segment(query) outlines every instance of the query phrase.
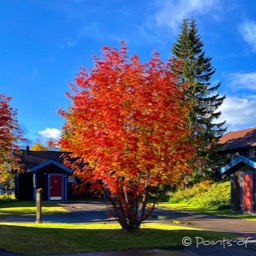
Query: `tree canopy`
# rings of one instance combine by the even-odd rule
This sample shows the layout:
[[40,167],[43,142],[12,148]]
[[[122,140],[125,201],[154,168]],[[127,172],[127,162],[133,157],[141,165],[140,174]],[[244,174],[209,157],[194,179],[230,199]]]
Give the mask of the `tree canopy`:
[[14,150],[18,150],[18,141],[23,138],[19,129],[18,124],[16,117],[16,112],[9,104],[11,98],[4,95],[0,93],[0,183],[3,184],[10,179],[11,171],[20,171],[19,158],[17,154],[14,154]]
[[45,151],[49,150],[48,147],[44,146],[43,145],[39,143],[35,143],[30,149],[32,151]]
[[190,109],[189,118],[191,126],[191,132],[190,139],[197,149],[197,154],[195,155],[194,162],[198,168],[204,171],[216,167],[217,163],[217,158],[218,140],[226,130],[224,126],[225,122],[218,122],[221,113],[218,109],[224,101],[225,96],[221,96],[219,92],[220,83],[212,85],[211,79],[216,70],[212,67],[211,62],[212,58],[207,57],[203,49],[204,45],[198,32],[195,20],[192,18],[190,19],[184,19],[182,24],[180,33],[175,44],[173,44],[172,53],[174,58],[173,63],[174,67],[177,60],[181,63],[175,71],[178,76],[178,85],[186,83],[187,85],[184,90],[185,96],[185,101],[192,103],[194,107]]
[[[141,64],[136,54],[128,58],[126,45],[122,43],[121,49],[102,47],[102,54],[100,58],[94,57],[94,67],[88,71],[82,68],[75,78],[75,83],[70,84],[71,91],[67,95],[72,103],[67,110],[59,110],[60,115],[64,118],[66,122],[62,129],[62,136],[58,145],[72,152],[71,157],[76,158],[76,162],[66,161],[80,179],[77,189],[84,190],[89,181],[92,190],[104,193],[111,203],[115,214],[123,229],[133,231],[138,229],[142,221],[146,219],[152,211],[159,193],[159,189],[162,184],[175,184],[179,182],[182,174],[190,171],[189,161],[194,151],[193,146],[187,142],[187,137],[190,132],[187,123],[187,116],[190,106],[183,103],[184,96],[182,90],[176,86],[177,79],[170,70],[170,61],[163,63],[156,52],[146,64]],[[149,206],[148,201],[151,196],[154,202]]]

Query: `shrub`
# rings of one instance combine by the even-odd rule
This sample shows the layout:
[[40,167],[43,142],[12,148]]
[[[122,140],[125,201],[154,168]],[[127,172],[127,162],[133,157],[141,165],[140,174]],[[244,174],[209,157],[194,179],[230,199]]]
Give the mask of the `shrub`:
[[222,182],[218,182],[214,183],[213,181],[204,181],[194,185],[192,188],[190,188],[181,190],[177,190],[176,192],[170,194],[170,198],[169,203],[184,203],[196,206],[205,207],[211,207],[224,209],[224,208],[228,207],[230,200],[230,185],[228,181]]
[[0,202],[3,202],[16,200],[15,197],[14,193],[8,194],[10,193],[2,193],[4,194],[0,194]]
[[207,190],[213,183],[214,182],[210,180],[206,180],[192,186],[191,188],[179,189],[175,192],[173,192],[169,194],[170,198],[169,202],[171,203],[184,202],[189,202],[189,200],[195,196],[200,194]]

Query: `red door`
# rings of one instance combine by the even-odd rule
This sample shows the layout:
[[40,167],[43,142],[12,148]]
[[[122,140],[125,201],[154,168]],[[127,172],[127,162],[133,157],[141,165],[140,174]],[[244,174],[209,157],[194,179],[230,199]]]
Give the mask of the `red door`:
[[51,175],[50,178],[50,200],[62,200],[62,176],[58,175]]
[[253,204],[253,174],[242,174],[242,210],[245,212],[252,212]]

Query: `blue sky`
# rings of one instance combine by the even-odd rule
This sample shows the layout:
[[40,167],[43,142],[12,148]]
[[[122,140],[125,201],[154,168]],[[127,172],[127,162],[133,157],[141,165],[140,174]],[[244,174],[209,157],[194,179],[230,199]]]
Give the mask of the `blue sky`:
[[92,55],[99,55],[101,45],[120,47],[119,40],[125,40],[131,54],[136,53],[143,62],[149,59],[153,50],[159,51],[162,60],[166,60],[170,55],[171,48],[179,33],[182,20],[193,16],[197,22],[198,30],[203,42],[206,55],[212,57],[212,64],[216,71],[212,79],[213,83],[221,82],[220,92],[228,97],[221,108],[223,119],[227,120],[228,131],[242,129],[256,126],[256,0],[146,0],[9,0],[0,0],[0,15],[1,19],[0,28],[1,33],[0,46],[0,93],[5,94],[12,97],[11,105],[18,110],[18,120],[25,136],[32,143],[39,142],[44,143],[46,140],[59,137],[63,121],[56,113],[57,109],[68,107],[68,101],[64,94],[69,90],[68,83],[73,81],[80,66],[92,67]]

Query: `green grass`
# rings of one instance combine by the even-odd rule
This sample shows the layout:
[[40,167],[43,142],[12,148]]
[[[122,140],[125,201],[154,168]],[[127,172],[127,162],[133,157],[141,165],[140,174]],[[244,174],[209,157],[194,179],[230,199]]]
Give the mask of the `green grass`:
[[[217,240],[225,238],[229,238],[232,236],[224,233],[205,231],[184,226],[161,224],[155,224],[151,223],[143,224],[140,231],[135,233],[131,233],[121,230],[119,224],[102,223],[92,224],[57,224],[43,223],[39,224],[33,223],[0,223],[0,248],[14,253],[35,254],[48,254],[67,253],[118,250],[146,248],[166,248],[182,246],[182,237],[189,236],[195,242],[196,237],[201,237],[206,240]],[[10,201],[8,202],[0,202],[0,218],[7,216],[14,216],[35,215],[36,206],[35,202],[28,202]],[[58,213],[63,213],[67,212],[64,208],[60,206],[55,202],[43,202],[43,214]],[[170,204],[162,204],[166,207],[175,207]],[[189,209],[195,211],[196,207],[191,205]],[[183,210],[189,210],[188,207],[183,206]]]
[[140,231],[135,233],[131,233],[121,230],[119,224],[42,224],[29,224],[7,223],[0,223],[0,248],[15,253],[33,254],[38,253],[42,254],[86,252],[114,250],[134,249],[143,248],[166,248],[182,246],[182,237],[189,236],[195,242],[196,237],[201,237],[206,240],[217,240],[225,238],[231,238],[231,236],[223,233],[204,231],[187,227],[162,224],[143,224]]
[[[18,216],[35,215],[36,211],[36,203],[32,201],[4,201],[0,202],[0,217]],[[67,209],[66,211],[62,206],[60,206],[56,203],[47,202],[43,202],[42,205],[42,213],[45,214],[52,214],[67,213]]]
[[230,181],[214,182],[210,180],[206,180],[193,185],[192,187],[183,189],[178,189],[174,192],[169,192],[169,202],[161,203],[160,202],[160,206],[163,206],[173,210],[200,213],[208,214],[212,214],[243,219],[249,220],[256,221],[256,214],[236,213],[231,211],[229,206],[230,202]]

